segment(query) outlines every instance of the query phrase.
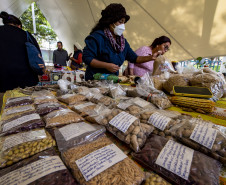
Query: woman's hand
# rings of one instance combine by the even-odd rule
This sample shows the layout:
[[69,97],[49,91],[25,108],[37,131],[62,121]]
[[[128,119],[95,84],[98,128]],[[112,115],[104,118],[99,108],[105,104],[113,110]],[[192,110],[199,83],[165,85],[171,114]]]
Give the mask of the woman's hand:
[[160,54],[161,56],[163,52],[160,50],[152,54],[152,60],[155,60]]
[[119,69],[120,67],[119,66],[112,63],[106,63],[106,67],[105,68],[112,73],[116,73]]

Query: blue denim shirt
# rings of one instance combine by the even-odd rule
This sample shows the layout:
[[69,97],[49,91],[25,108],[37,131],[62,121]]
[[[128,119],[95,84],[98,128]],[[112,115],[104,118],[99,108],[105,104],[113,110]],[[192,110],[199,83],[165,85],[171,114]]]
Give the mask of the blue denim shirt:
[[105,36],[104,31],[100,30],[94,32],[85,39],[86,46],[85,47],[83,51],[83,62],[88,65],[87,66],[85,77],[85,80],[92,80],[94,74],[99,73],[113,74],[118,75],[118,71],[117,73],[112,73],[105,69],[97,68],[93,68],[89,65],[93,59],[97,59],[97,60],[110,63],[114,63],[120,67],[124,62],[126,60],[130,61],[131,63],[135,63],[137,58],[137,56],[135,52],[131,49],[129,44],[126,39],[125,42],[125,47],[123,51],[119,53],[116,52],[113,48],[111,44],[109,39]]

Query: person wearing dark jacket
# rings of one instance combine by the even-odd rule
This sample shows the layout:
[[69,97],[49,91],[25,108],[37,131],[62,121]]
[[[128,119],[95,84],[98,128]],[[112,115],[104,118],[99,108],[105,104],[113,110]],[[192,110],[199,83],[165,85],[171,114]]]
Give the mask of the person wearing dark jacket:
[[71,53],[68,57],[68,53],[67,51],[63,49],[63,45],[61,41],[58,41],[57,44],[58,49],[56,50],[54,50],[53,55],[53,63],[56,64],[63,66],[67,66],[66,61],[68,61],[71,55]]
[[162,53],[162,51],[158,51],[149,56],[137,56],[135,52],[131,49],[129,44],[122,34],[125,29],[125,24],[130,18],[130,16],[126,14],[125,8],[120,4],[113,3],[107,6],[101,13],[102,16],[96,26],[92,30],[89,36],[85,40],[86,45],[83,51],[83,62],[87,64],[87,67],[85,75],[85,80],[92,80],[94,74],[99,73],[113,74],[118,75],[119,68],[125,60],[127,60],[133,63],[142,63],[154,60]]
[[[29,64],[27,52],[25,43],[27,40],[26,32],[22,30],[22,24],[20,20],[16,17],[12,15],[5,12],[0,12],[0,16],[3,20],[3,26],[0,26],[0,66],[1,64],[0,71],[0,92],[4,92],[19,87],[23,88],[27,86],[32,86],[37,85],[38,81],[39,81],[38,76],[32,69]],[[30,35],[36,46],[41,53],[38,43],[35,38],[31,35]],[[44,65],[40,65],[40,68],[44,68]]]
[[[74,69],[74,70],[82,67],[82,51],[80,50],[74,45],[74,52],[73,57],[70,58],[71,62],[71,68]],[[72,55],[72,54],[73,53],[69,54]]]

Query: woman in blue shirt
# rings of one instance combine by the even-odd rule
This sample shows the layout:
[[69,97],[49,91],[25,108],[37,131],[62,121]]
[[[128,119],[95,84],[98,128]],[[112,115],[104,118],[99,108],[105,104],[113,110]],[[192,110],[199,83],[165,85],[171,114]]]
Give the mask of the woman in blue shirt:
[[96,26],[92,30],[89,36],[85,40],[86,45],[83,51],[83,60],[87,65],[86,73],[85,76],[85,80],[92,80],[94,74],[98,73],[113,74],[118,75],[118,71],[120,67],[126,59],[132,63],[142,63],[157,59],[155,58],[162,53],[164,49],[157,52],[149,56],[137,56],[135,52],[131,49],[129,44],[122,34],[125,29],[125,24],[130,18],[130,16],[126,14],[125,8],[120,4],[113,3],[107,6],[101,13],[102,16]]

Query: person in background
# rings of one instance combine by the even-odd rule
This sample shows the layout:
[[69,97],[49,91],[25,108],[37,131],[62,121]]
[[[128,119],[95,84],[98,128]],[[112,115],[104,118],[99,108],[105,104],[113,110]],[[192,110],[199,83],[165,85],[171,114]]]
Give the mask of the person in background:
[[67,66],[66,61],[68,61],[71,55],[71,53],[68,57],[68,53],[67,51],[63,49],[63,45],[61,41],[58,41],[57,44],[58,49],[56,50],[54,50],[53,55],[53,63],[56,64],[63,66]]
[[102,16],[95,27],[92,30],[89,36],[85,40],[86,45],[83,51],[83,60],[87,65],[85,76],[85,80],[90,80],[94,79],[93,75],[97,73],[101,73],[118,75],[120,66],[127,60],[133,63],[142,63],[150,61],[156,59],[158,55],[162,53],[162,51],[157,52],[153,52],[152,55],[146,56],[139,56],[131,49],[129,44],[125,38],[124,39],[123,33],[125,29],[125,24],[130,18],[130,16],[126,14],[125,8],[120,4],[113,3],[107,6],[101,13]]
[[[70,58],[72,62],[71,63],[71,68],[74,70],[82,67],[82,51],[80,50],[74,45],[74,52],[73,57]],[[72,54],[73,53],[69,54],[72,55]]]
[[[38,76],[31,68],[29,62],[25,42],[27,42],[27,37],[26,33],[22,28],[22,24],[20,20],[16,16],[9,14],[6,12],[1,12],[0,17],[3,21],[4,26],[0,26],[0,67],[1,65],[0,72],[0,92],[5,92],[5,91],[14,89],[19,87],[24,88],[27,86],[33,86],[37,85],[39,81]],[[38,44],[35,38],[30,34],[30,36],[34,43],[37,49],[41,52]],[[40,65],[40,68],[44,68],[44,65]]]
[[[153,54],[151,53],[154,53],[158,51],[162,51],[162,55],[164,55],[169,49],[171,44],[171,40],[167,37],[166,36],[162,36],[160,37],[155,39],[151,45],[149,46],[144,46],[136,50],[135,53],[139,56],[148,56]],[[151,60],[145,63],[133,63],[129,62],[128,65],[129,75],[143,76],[146,72],[151,73],[153,72],[153,68],[154,60]]]

